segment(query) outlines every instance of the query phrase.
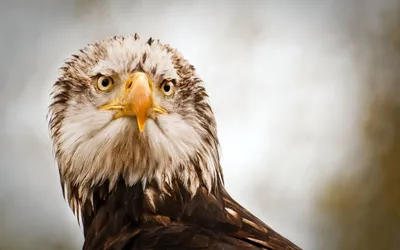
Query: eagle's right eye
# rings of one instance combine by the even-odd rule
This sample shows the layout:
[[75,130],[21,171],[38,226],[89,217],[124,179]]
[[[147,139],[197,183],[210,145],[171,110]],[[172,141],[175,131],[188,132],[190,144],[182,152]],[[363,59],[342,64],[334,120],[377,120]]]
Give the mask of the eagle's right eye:
[[113,86],[113,79],[110,77],[106,76],[102,76],[98,78],[97,85],[97,89],[103,92],[109,91]]

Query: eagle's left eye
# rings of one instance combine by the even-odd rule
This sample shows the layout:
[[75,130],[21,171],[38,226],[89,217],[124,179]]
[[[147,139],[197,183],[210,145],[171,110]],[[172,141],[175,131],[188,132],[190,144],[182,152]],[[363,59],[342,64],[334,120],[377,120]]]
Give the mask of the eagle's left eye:
[[173,95],[174,91],[174,84],[170,81],[165,80],[161,85],[161,89],[164,94],[165,95],[169,97]]

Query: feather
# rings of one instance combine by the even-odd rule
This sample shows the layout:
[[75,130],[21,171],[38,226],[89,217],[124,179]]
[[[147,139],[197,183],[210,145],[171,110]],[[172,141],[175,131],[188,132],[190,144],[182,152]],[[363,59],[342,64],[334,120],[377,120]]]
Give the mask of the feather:
[[[278,234],[242,207],[229,196],[223,186],[219,184],[218,191],[211,198],[209,193],[198,190],[193,200],[185,189],[174,190],[172,197],[166,200],[156,199],[162,195],[156,193],[156,183],[148,183],[145,192],[150,193],[153,200],[149,202],[149,195],[143,197],[141,184],[129,187],[121,180],[114,191],[110,193],[107,199],[94,206],[100,208],[92,210],[91,206],[86,206],[91,211],[83,210],[84,215],[94,214],[94,220],[83,225],[88,231],[83,249],[87,250],[96,249],[123,249],[127,250],[142,249],[252,249],[296,250],[300,249],[288,240]],[[128,203],[127,206],[116,206],[123,203]],[[176,179],[174,185],[179,186]],[[100,202],[101,198],[94,198]]]

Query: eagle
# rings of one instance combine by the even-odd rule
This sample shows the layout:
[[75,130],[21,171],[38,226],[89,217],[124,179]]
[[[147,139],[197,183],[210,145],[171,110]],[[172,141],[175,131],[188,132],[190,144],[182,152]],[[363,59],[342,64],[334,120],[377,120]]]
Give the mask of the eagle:
[[235,201],[226,191],[220,160],[220,150],[216,122],[204,84],[194,68],[178,50],[153,38],[143,39],[137,34],[122,36],[114,36],[88,45],[65,61],[60,69],[60,73],[51,90],[48,116],[49,128],[64,197],[83,228],[84,239],[83,250],[184,249],[247,249],[294,250],[300,248],[265,224]]

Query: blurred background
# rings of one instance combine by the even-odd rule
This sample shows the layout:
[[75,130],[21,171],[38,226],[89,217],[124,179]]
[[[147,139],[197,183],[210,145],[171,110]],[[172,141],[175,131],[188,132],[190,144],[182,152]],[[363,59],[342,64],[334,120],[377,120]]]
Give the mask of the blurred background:
[[226,185],[232,196],[272,227],[304,249],[345,250],[384,250],[399,249],[400,235],[400,2],[396,0],[375,0],[241,1],[175,1],[36,0],[3,0],[0,4],[0,71],[2,78],[0,84],[0,249],[80,249],[83,241],[81,229],[62,196],[56,164],[53,158],[46,119],[50,89],[57,76],[57,70],[66,58],[88,43],[111,36],[138,33],[143,37],[154,37],[179,49],[198,70],[207,87],[218,123]]

